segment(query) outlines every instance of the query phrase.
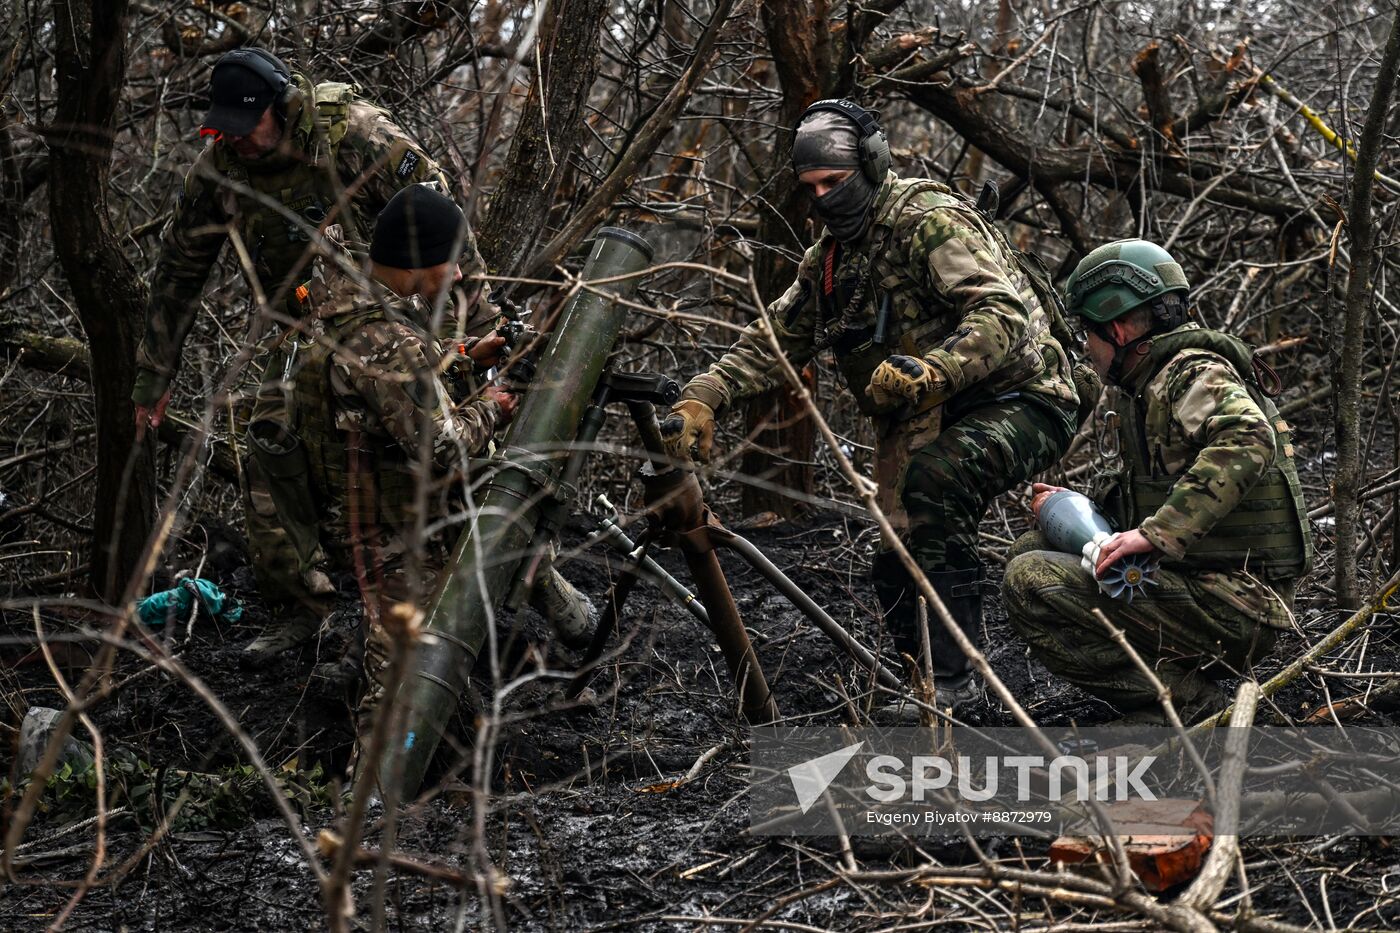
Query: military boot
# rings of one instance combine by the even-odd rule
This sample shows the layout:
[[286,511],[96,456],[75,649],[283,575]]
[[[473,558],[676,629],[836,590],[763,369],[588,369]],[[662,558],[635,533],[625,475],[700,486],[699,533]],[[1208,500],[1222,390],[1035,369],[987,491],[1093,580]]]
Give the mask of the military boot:
[[[933,672],[939,705],[957,707],[979,700],[983,691],[974,676],[970,660],[963,653],[947,628],[930,607],[928,623]],[[954,621],[973,646],[980,649],[982,629],[984,566],[969,569],[944,571],[927,574],[930,582]]]
[[283,653],[297,648],[317,635],[321,623],[319,618],[302,613],[298,613],[281,623],[273,622],[258,636],[243,649],[240,655],[240,662],[243,666],[257,669],[267,665]]
[[[922,642],[916,588],[894,553],[882,552],[872,564],[872,579],[896,651],[903,660],[906,655],[918,664],[916,672],[922,674]],[[966,707],[981,698],[982,690],[974,677],[970,662],[929,606],[928,631],[937,707],[944,709]],[[925,574],[961,630],[975,646],[980,644],[982,621],[982,583],[985,571],[980,567]],[[879,720],[891,724],[917,724],[919,708],[900,699],[880,711]]]
[[531,595],[530,605],[547,619],[559,639],[568,647],[575,650],[586,648],[591,642],[597,621],[597,612],[590,598],[571,584],[551,563],[540,575]]
[[[1160,679],[1169,687],[1178,716],[1185,725],[1194,725],[1220,713],[1229,705],[1231,698],[1221,687],[1198,672],[1175,673],[1166,665],[1157,670]],[[1137,706],[1115,703],[1120,709],[1121,716],[1104,725],[1168,726],[1170,721],[1160,704],[1153,702]]]
[[364,649],[363,638],[351,640],[350,645],[337,659],[321,662],[313,670],[313,676],[325,682],[327,686],[333,689],[349,690],[355,687],[363,676],[364,664]]

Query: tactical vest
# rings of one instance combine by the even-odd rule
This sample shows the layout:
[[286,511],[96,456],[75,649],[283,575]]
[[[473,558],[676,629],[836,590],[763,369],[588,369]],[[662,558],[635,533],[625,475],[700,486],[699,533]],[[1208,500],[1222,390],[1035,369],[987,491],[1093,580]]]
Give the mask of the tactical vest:
[[[305,161],[294,157],[282,168],[252,172],[224,146],[214,147],[213,167],[233,183],[226,206],[248,251],[264,293],[270,301],[283,292],[283,307],[288,316],[299,317],[302,311],[290,282],[293,271],[304,262],[312,231],[325,221],[337,199],[337,157],[339,146],[349,130],[349,108],[356,95],[354,85],[329,81],[312,88],[310,112],[301,114],[293,131],[294,148],[305,155]],[[350,216],[341,221],[353,238],[358,238],[359,220],[349,204]]]
[[[352,520],[358,523],[362,540],[373,541],[376,536],[393,535],[415,524],[414,504],[419,469],[398,444],[384,437],[360,433],[360,444],[352,451],[350,434],[336,427],[335,404],[330,381],[333,347],[344,346],[344,340],[362,325],[387,318],[381,307],[327,321],[325,336],[306,349],[296,376],[291,417],[293,429],[305,444],[311,483],[327,543],[340,550],[352,544]],[[358,468],[352,471],[352,453]]]
[[1206,350],[1228,360],[1274,429],[1274,461],[1231,512],[1221,518],[1204,538],[1191,545],[1182,562],[1165,562],[1165,566],[1189,569],[1247,569],[1266,579],[1296,578],[1306,573],[1313,556],[1312,538],[1293,455],[1291,430],[1270,398],[1261,389],[1254,370],[1252,349],[1231,335],[1193,327],[1153,338],[1142,366],[1144,373],[1137,393],[1119,392],[1115,406],[1123,468],[1104,497],[1105,510],[1125,529],[1137,527],[1165,504],[1179,476],[1166,474],[1155,461],[1145,425],[1146,405],[1143,394],[1156,376],[1179,353],[1189,350]]
[[[975,207],[945,185],[928,179],[896,180],[888,197],[892,207],[881,211],[882,221],[873,235],[870,249],[851,252],[830,236],[822,247],[818,294],[818,334],[826,333],[838,367],[860,410],[871,417],[891,412],[878,406],[863,392],[875,369],[892,354],[920,357],[933,345],[952,333],[957,323],[956,310],[917,280],[925,261],[916,263],[912,257],[900,257],[886,264],[890,272],[875,281],[874,263],[887,252],[892,227],[912,200],[922,194],[934,193],[948,196],[951,203],[938,205],[968,213],[985,222]],[[965,405],[1014,390],[1040,374],[1047,366],[1038,343],[1046,327],[1030,327],[1001,369],[959,395],[956,403]],[[995,224],[984,223],[1013,258],[1019,257]],[[933,396],[925,403],[910,410],[910,416],[921,414],[940,402]],[[1035,289],[1023,287],[1022,295],[1038,299]],[[883,334],[876,332],[881,317],[887,322]],[[794,306],[793,315],[801,308],[801,301]]]

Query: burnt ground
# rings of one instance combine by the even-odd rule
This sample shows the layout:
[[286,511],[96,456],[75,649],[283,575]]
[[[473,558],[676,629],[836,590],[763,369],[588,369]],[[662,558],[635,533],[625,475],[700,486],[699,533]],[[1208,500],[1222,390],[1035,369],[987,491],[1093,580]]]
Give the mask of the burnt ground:
[[[397,845],[404,852],[447,865],[480,868],[472,849],[480,842],[498,874],[496,916],[474,892],[395,870],[384,890],[388,930],[440,929],[492,920],[527,930],[699,928],[679,918],[763,916],[813,928],[878,928],[968,911],[945,898],[932,913],[927,890],[895,886],[818,888],[838,859],[833,838],[761,839],[747,836],[746,741],[721,655],[701,625],[644,584],[634,592],[623,621],[626,645],[594,681],[599,700],[590,708],[550,709],[548,696],[559,680],[540,678],[511,693],[492,772],[493,799],[479,836],[466,789],[457,784],[400,823]],[[118,820],[109,841],[108,870],[130,859],[118,881],[91,889],[67,927],[76,930],[282,930],[320,928],[325,919],[315,885],[285,827],[266,801],[254,802],[238,826],[176,830],[143,854],[147,832]],[[234,626],[205,619],[171,634],[171,649],[224,700],[274,764],[321,765],[328,775],[343,769],[350,739],[344,693],[312,674],[315,665],[338,651],[336,634],[263,672],[240,669],[236,654],[263,621],[245,569],[226,555],[205,567],[250,608],[246,620]],[[1284,843],[1245,846],[1256,911],[1310,926],[1357,924],[1383,928],[1400,926],[1400,910],[1389,902],[1387,876],[1398,866],[1387,840],[1341,838],[1304,855]],[[859,701],[861,680],[820,633],[735,558],[723,560],[782,711],[801,723],[834,725],[849,720],[843,694]],[[93,714],[107,741],[169,768],[209,771],[238,764],[235,746],[207,709],[180,683],[149,673],[129,682]],[[877,635],[872,593],[858,570],[850,522],[829,517],[745,533],[811,595],[869,644]],[[1110,707],[1051,679],[1011,635],[994,597],[988,603],[986,645],[994,667],[1042,724],[1098,723],[1113,717]],[[27,854],[43,853],[0,898],[0,928],[22,930],[46,926],[71,892],[50,882],[81,878],[91,854],[91,833],[86,830],[29,847]],[[526,611],[506,641],[504,674],[528,672],[547,652],[540,621]],[[1266,676],[1333,625],[1335,614],[1309,609],[1306,597],[1298,605],[1304,633],[1286,636],[1260,671]],[[7,654],[25,705],[62,705],[42,662]],[[1364,637],[1368,667],[1396,671],[1400,652],[1387,620]],[[912,850],[857,839],[856,855],[867,870],[908,864]],[[587,554],[569,563],[566,573],[597,599],[606,591],[609,568]],[[985,839],[988,854],[1044,866],[1043,842]],[[1323,701],[1314,677],[1282,691],[1277,710],[1295,716]],[[1036,925],[1072,918],[1068,908],[1028,900],[1020,906],[1020,921]],[[964,844],[924,845],[924,853],[948,865],[974,862]],[[371,869],[355,876],[360,918],[373,910]],[[335,823],[331,809],[313,806],[306,815],[308,834]],[[994,702],[972,717],[987,725],[1010,725],[1010,716]],[[59,820],[41,816],[26,838],[33,843],[60,829]],[[1013,921],[988,899],[978,910],[1008,929]],[[59,660],[80,673],[88,657],[80,646]],[[716,745],[721,747],[690,782],[676,782]],[[73,619],[52,613],[45,620],[51,632],[73,627]],[[32,630],[28,617],[7,617],[9,632]],[[1355,682],[1332,681],[1334,699]],[[657,555],[680,575],[676,554]],[[118,676],[140,670],[126,657]],[[568,671],[567,655],[552,664]]]

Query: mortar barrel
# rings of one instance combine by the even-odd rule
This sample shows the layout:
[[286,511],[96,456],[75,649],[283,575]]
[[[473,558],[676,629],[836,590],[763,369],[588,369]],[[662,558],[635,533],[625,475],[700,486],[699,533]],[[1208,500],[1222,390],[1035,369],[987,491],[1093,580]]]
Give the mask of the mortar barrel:
[[[637,277],[580,289],[561,314],[526,393],[501,444],[493,475],[475,501],[476,511],[454,549],[448,569],[430,605],[410,675],[398,691],[406,722],[401,741],[378,765],[381,792],[396,787],[406,795],[416,793],[435,750],[450,721],[499,608],[527,557],[542,509],[562,471],[582,417],[626,318],[627,308],[617,300],[635,293]],[[584,283],[637,273],[651,263],[652,249],[644,238],[618,227],[601,229],[582,273]]]

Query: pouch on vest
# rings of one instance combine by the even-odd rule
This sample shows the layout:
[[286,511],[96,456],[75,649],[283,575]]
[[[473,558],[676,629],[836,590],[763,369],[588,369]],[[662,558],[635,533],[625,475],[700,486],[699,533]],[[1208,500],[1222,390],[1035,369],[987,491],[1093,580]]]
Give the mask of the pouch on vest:
[[267,485],[267,491],[276,513],[276,517],[298,557],[300,574],[304,575],[326,559],[320,543],[319,522],[314,506],[306,451],[300,439],[279,422],[255,421],[249,428],[248,434],[250,454]]

